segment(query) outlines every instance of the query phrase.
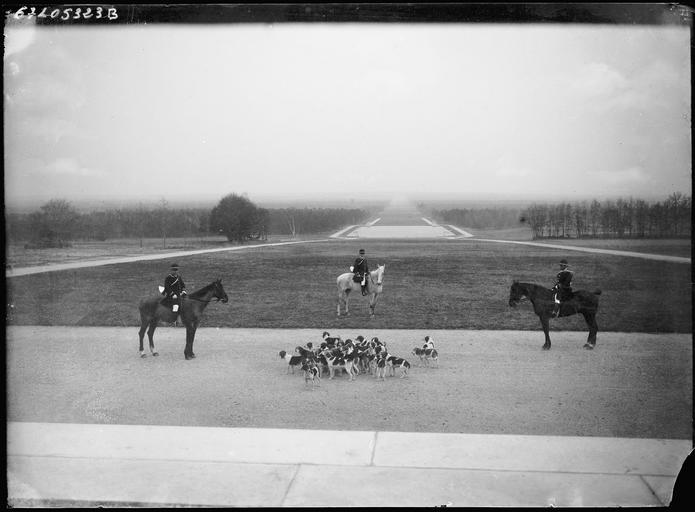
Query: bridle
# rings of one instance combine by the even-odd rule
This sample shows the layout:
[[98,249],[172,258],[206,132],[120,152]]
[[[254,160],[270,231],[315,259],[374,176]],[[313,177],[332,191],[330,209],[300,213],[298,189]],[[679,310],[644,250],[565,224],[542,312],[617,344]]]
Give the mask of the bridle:
[[377,281],[375,281],[370,272],[370,282],[377,286],[381,286],[382,285],[383,277],[383,267],[379,266],[376,271],[377,273]]
[[[210,299],[204,300],[206,299],[202,299],[198,298],[187,295],[185,297],[189,299],[208,304],[215,298],[218,302],[222,300],[219,296],[213,295]],[[213,293],[217,293],[219,291],[217,285],[215,285],[214,288]]]

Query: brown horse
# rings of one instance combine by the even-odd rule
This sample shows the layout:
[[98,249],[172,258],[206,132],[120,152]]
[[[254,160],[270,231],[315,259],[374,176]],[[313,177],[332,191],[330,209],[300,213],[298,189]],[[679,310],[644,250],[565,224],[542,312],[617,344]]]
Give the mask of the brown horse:
[[[524,296],[529,299],[533,305],[534,311],[539,318],[545,335],[545,343],[542,348],[548,351],[551,347],[551,341],[549,335],[549,320],[554,317],[554,291],[539,285],[514,281],[510,290],[509,306],[516,307]],[[589,350],[595,347],[598,328],[596,321],[596,315],[598,308],[598,297],[602,291],[598,289],[593,292],[582,290],[573,292],[571,298],[561,303],[559,317],[570,316],[581,312],[589,328],[589,335],[584,348]]]
[[[350,272],[340,275],[337,279],[338,295],[337,316],[341,316],[341,304],[344,304],[345,316],[349,316],[348,299],[349,293],[353,291],[361,293],[361,286],[359,282],[353,282],[354,273]],[[385,269],[385,265],[377,265],[377,269],[370,272],[367,277],[366,282],[366,290],[369,297],[369,305],[370,317],[374,316],[374,311],[378,298],[382,291],[383,285],[383,278]]]
[[202,314],[207,305],[214,299],[227,303],[228,297],[222,286],[220,278],[205,287],[190,294],[182,297],[180,312],[176,313],[161,304],[162,297],[158,296],[141,301],[139,308],[141,320],[141,327],[139,331],[139,349],[141,358],[146,356],[143,345],[144,334],[147,329],[150,350],[153,356],[158,355],[154,347],[153,334],[160,321],[171,323],[175,322],[179,315],[186,328],[186,343],[184,353],[186,360],[195,358],[193,351],[193,344],[196,331],[199,325]]

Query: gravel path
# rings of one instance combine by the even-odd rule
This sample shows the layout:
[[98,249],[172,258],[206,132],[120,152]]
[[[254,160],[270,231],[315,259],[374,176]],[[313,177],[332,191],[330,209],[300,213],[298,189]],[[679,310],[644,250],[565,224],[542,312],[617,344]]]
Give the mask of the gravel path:
[[[185,332],[183,328],[159,327],[155,339],[160,357],[138,357],[137,328],[10,326],[7,331],[7,419],[11,421],[352,430],[663,438],[686,439],[692,438],[692,343],[690,334],[600,333],[596,350],[585,351],[583,332],[555,332],[551,351],[542,351],[543,336],[541,331],[471,331],[371,330],[360,334],[385,340],[390,352],[410,360],[412,367],[405,379],[390,377],[383,382],[361,374],[352,383],[344,376],[322,379],[319,389],[307,389],[300,373],[287,374],[287,365],[277,356],[280,349],[291,353],[296,345],[322,341],[319,329],[199,329],[195,344],[196,360],[183,359]],[[421,367],[410,351],[421,344],[426,333],[432,336],[440,353],[440,367]],[[331,332],[344,338],[357,336],[358,332]]]
[[234,251],[261,249],[269,247],[287,245],[316,243],[327,241],[324,239],[318,240],[311,240],[284,242],[238,246],[211,249],[189,250],[155,254],[81,261],[67,263],[44,265],[28,267],[19,267],[6,269],[6,277],[13,277],[55,271],[101,266],[106,265],[127,263],[141,261],[169,259],[173,259],[185,256],[208,253]]

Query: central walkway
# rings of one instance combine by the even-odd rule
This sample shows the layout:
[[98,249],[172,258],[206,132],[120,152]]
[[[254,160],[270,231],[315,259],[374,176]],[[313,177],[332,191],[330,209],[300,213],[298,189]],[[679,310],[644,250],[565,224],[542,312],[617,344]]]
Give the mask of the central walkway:
[[168,505],[238,507],[431,507],[444,505],[462,507],[585,507],[628,507],[669,505],[674,481],[690,449],[690,440],[678,440],[350,431],[258,429],[9,422],[7,427],[9,506],[37,506],[48,504],[93,506],[134,505],[139,506]]

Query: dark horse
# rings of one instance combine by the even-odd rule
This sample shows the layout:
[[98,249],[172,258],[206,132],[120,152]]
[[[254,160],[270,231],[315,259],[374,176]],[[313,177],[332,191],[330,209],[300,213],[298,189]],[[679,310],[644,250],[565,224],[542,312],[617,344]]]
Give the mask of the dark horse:
[[[551,341],[549,335],[549,320],[553,317],[554,303],[553,291],[542,286],[514,281],[510,290],[509,306],[516,307],[524,296],[529,299],[533,305],[534,311],[540,319],[545,336],[545,343],[542,348],[548,351],[551,347]],[[558,316],[562,317],[582,313],[589,328],[589,334],[584,349],[591,349],[595,347],[598,328],[596,321],[596,315],[598,308],[598,296],[602,291],[597,289],[593,292],[582,290],[573,292],[571,298],[562,302]]]
[[184,352],[186,360],[195,358],[193,351],[193,344],[196,331],[199,325],[202,314],[207,305],[214,299],[227,303],[228,297],[222,286],[221,280],[219,279],[210,284],[182,298],[180,311],[175,313],[169,308],[161,304],[162,297],[158,296],[141,301],[139,308],[141,320],[141,327],[139,331],[140,356],[145,357],[143,342],[144,334],[147,329],[150,350],[153,356],[159,355],[154,348],[153,334],[160,320],[169,323],[175,322],[179,314],[186,329],[186,344]]

